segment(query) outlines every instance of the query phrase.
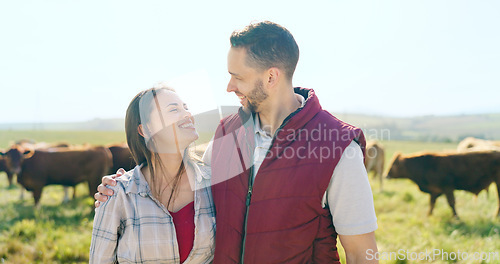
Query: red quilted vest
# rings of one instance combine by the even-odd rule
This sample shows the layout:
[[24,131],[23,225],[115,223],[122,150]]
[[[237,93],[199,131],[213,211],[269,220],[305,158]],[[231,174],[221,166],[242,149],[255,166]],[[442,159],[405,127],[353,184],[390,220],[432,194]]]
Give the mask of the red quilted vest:
[[250,176],[252,172],[254,141],[253,117],[240,109],[239,113],[223,119],[217,129],[212,152],[212,189],[216,212],[217,231],[214,263],[226,264],[231,263],[259,264],[268,263],[340,263],[336,245],[336,234],[329,209],[321,207],[322,198],[326,190],[334,170],[345,148],[354,140],[360,144],[364,153],[365,139],[361,130],[341,121],[322,109],[313,89],[295,88],[295,92],[307,98],[305,106],[288,116],[274,137],[273,142],[254,180]]

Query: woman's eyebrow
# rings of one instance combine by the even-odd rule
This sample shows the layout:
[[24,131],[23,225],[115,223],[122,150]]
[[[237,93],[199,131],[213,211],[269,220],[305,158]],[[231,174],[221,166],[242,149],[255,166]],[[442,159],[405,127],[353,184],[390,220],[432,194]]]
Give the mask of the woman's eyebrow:
[[177,106],[179,104],[175,103],[171,103],[167,105],[167,107],[172,105]]

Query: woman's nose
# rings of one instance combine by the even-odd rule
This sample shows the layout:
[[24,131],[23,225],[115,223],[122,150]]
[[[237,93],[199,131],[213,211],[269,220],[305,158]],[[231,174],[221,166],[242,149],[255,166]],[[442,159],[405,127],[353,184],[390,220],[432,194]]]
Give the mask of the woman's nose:
[[185,113],[183,119],[190,119],[193,124],[195,123],[194,117],[192,115],[190,111],[186,110],[185,109]]
[[192,115],[190,111],[185,109],[183,109],[184,114],[183,112],[183,118],[188,118],[192,117]]

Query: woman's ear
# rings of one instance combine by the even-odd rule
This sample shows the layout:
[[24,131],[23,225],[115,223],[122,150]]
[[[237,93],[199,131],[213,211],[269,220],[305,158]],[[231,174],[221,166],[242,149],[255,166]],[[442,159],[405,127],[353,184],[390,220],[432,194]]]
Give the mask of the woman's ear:
[[143,138],[144,136],[143,126],[144,125],[140,124],[139,125],[137,128],[139,135],[141,135]]

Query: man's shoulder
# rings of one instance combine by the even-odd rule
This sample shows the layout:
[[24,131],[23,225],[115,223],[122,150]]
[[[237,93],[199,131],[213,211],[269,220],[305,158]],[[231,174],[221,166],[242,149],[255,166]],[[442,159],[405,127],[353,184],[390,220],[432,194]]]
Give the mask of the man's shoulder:
[[[348,143],[353,140],[360,145],[363,150],[364,148],[365,142],[363,130],[360,128],[341,120],[333,115],[329,112],[325,110],[321,110],[315,117],[309,127],[313,129],[318,129],[322,132],[326,133],[330,138],[334,136],[336,140],[345,141],[343,142]],[[344,146],[347,147],[348,144]]]
[[250,124],[254,122],[248,122],[251,121],[252,114],[247,112],[242,108],[240,108],[238,112],[227,116],[221,119],[217,128],[216,134],[216,138],[222,134],[223,135],[224,135],[237,130],[242,127],[246,127],[249,123]]
[[235,113],[231,114],[222,118],[219,125],[223,124],[227,124],[227,123],[236,121],[236,120],[240,119],[239,115],[238,113]]
[[345,128],[349,127],[350,128],[358,128],[338,118],[328,111],[326,110],[322,110],[318,112],[319,113],[315,116],[315,120],[318,122],[325,123],[323,124],[334,126]]

